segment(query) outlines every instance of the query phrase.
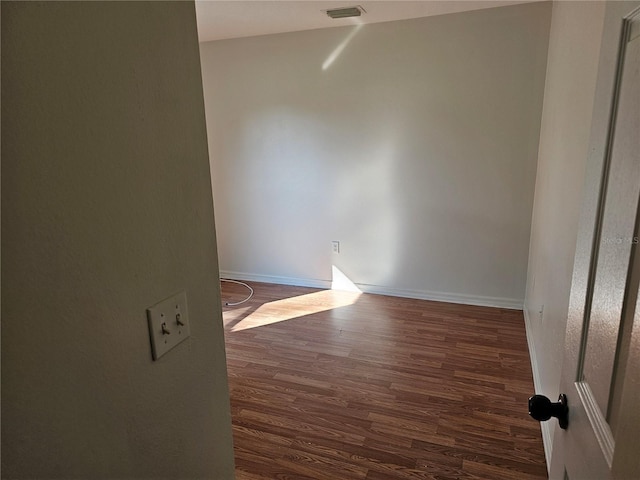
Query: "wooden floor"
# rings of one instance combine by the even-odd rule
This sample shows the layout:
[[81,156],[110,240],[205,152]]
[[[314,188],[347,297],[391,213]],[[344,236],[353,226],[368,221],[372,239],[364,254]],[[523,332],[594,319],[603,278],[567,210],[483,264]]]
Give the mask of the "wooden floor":
[[[254,299],[237,307],[223,307],[231,400],[237,479],[496,479],[547,478],[539,424],[527,416],[527,399],[534,391],[522,314],[518,311],[458,305],[382,296],[253,283]],[[235,302],[245,297],[245,287],[222,283],[223,302]]]

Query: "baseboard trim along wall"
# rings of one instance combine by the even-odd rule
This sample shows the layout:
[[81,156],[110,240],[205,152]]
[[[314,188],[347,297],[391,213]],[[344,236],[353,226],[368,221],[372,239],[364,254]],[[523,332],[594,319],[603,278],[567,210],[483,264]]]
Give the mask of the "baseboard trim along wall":
[[310,279],[306,279],[258,274],[228,271],[220,271],[220,278],[223,278],[248,282],[252,281],[257,282],[306,287],[325,289],[331,289],[331,281],[327,280]]
[[[533,332],[530,315],[529,314],[526,305],[524,305],[523,312],[525,323],[525,327],[534,383],[534,389],[536,393],[541,391],[542,385],[540,372],[536,356],[536,351],[534,347]],[[549,472],[551,459],[552,439],[551,428],[548,422],[540,422],[547,469]]]
[[[498,297],[491,297],[453,293],[402,289],[373,285],[355,283],[356,287],[364,293],[384,295],[443,302],[510,309],[522,310],[524,300]],[[236,280],[279,284],[326,289],[331,289],[332,282],[329,280],[296,278],[239,272],[227,271],[220,271],[220,277]],[[530,351],[533,351],[530,344]]]

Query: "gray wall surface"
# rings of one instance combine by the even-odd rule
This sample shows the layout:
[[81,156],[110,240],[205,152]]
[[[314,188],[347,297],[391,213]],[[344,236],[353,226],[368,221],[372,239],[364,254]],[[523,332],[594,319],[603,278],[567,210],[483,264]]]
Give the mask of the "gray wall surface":
[[[208,42],[201,45],[201,54],[221,271],[230,277],[319,286],[330,286],[333,265],[365,291],[395,295],[522,308],[524,296],[551,7],[549,3],[535,3],[395,22]],[[341,241],[340,255],[331,254],[331,240]]]
[[[4,478],[129,478],[233,478],[233,455],[212,199],[194,5],[190,2],[2,2],[2,474]],[[145,309],[182,289],[187,291],[192,337],[156,362],[152,362]]]

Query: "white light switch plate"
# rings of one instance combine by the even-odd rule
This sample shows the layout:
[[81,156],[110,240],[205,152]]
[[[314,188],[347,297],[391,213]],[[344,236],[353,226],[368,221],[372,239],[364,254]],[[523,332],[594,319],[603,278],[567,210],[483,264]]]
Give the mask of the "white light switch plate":
[[190,336],[190,331],[187,305],[186,292],[182,291],[171,297],[166,299],[155,305],[147,309],[147,315],[152,349],[153,359],[156,360]]

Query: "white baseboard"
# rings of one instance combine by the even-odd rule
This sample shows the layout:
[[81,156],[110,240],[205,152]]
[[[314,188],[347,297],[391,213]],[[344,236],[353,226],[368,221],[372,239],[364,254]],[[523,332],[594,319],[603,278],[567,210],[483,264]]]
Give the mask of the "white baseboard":
[[[522,310],[523,306],[523,300],[498,297],[492,297],[441,292],[400,289],[389,287],[356,283],[355,285],[364,293],[368,293],[392,296],[444,302],[471,305],[495,307],[500,308]],[[236,280],[270,283],[327,289],[331,289],[331,280],[306,279],[227,271],[220,271],[220,277]]]
[[243,281],[251,281],[265,283],[271,283],[283,285],[287,285],[326,289],[331,289],[331,281],[327,280],[311,279],[304,279],[288,277],[267,275],[228,271],[220,271],[220,278],[224,278]]
[[[525,304],[523,310],[525,322],[525,327],[527,340],[530,356],[535,392],[540,392],[542,387],[541,377],[536,356],[536,351],[534,347],[533,334],[533,329],[530,316]],[[550,466],[552,446],[552,436],[551,427],[548,422],[540,422],[542,436],[546,462],[547,464],[547,470],[550,471]]]
[[368,293],[418,299],[460,304],[492,307],[521,310],[523,302],[520,300],[496,297],[479,296],[444,292],[412,290],[378,286],[374,285],[356,284],[364,293]]

